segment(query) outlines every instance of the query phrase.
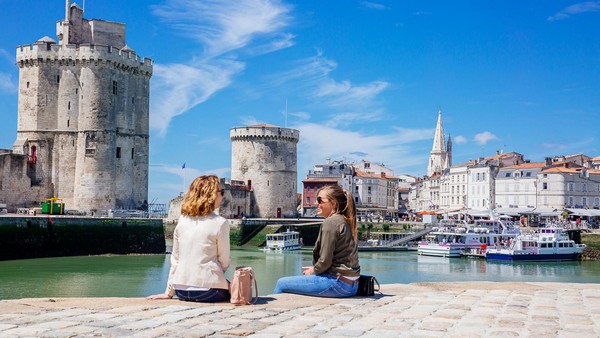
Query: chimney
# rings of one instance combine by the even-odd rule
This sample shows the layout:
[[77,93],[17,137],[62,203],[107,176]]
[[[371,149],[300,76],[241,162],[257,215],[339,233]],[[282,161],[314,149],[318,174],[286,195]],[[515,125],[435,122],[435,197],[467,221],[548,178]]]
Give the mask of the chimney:
[[545,165],[547,166],[551,166],[552,164],[552,158],[550,157],[545,157]]
[[331,160],[329,158],[327,159],[326,160],[326,164],[329,165]]

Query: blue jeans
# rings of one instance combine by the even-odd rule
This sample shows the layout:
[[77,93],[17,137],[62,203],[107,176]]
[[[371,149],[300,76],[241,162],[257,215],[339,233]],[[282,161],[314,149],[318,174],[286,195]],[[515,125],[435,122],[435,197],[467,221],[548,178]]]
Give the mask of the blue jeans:
[[210,289],[206,291],[193,291],[175,290],[177,296],[179,300],[185,301],[202,302],[209,303],[229,301],[230,299],[230,294],[229,290],[225,289],[218,289]]
[[358,289],[358,280],[354,284],[350,284],[341,280],[336,276],[328,274],[320,274],[318,275],[309,275],[282,277],[278,280],[273,293],[275,294],[284,293],[292,293],[311,296],[341,298],[351,297],[355,295]]

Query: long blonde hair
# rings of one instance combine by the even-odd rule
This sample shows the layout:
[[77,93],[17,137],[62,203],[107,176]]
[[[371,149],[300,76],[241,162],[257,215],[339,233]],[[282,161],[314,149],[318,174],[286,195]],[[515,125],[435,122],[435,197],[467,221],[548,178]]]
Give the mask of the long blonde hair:
[[358,238],[356,218],[356,210],[352,193],[350,191],[342,189],[339,185],[331,185],[329,186],[325,186],[319,189],[316,194],[323,192],[330,201],[335,201],[335,209],[332,213],[342,215],[347,223],[349,224],[354,239],[356,242]]
[[181,209],[181,214],[192,217],[197,216],[206,216],[213,212],[216,209],[215,204],[216,200],[221,189],[220,186],[220,182],[218,177],[214,175],[204,175],[196,178],[191,184],[184,198]]

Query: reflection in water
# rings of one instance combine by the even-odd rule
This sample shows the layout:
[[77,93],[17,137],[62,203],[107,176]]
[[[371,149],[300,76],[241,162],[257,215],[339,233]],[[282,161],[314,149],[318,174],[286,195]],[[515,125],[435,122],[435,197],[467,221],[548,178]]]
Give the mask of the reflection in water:
[[[0,261],[0,299],[8,299],[34,297],[140,297],[164,291],[168,276],[170,255],[133,255],[129,256],[92,256]],[[361,252],[359,255],[362,273],[376,276],[380,283],[442,282],[447,281],[499,281],[600,283],[600,262],[514,263],[502,262],[487,262],[481,259],[448,258],[420,256],[413,252]],[[260,296],[271,294],[278,277],[301,274],[301,266],[311,265],[312,258],[311,247],[296,251],[280,253],[262,251],[258,249],[232,249],[232,264],[226,275],[230,279],[235,266],[245,265],[253,267],[256,272]]]

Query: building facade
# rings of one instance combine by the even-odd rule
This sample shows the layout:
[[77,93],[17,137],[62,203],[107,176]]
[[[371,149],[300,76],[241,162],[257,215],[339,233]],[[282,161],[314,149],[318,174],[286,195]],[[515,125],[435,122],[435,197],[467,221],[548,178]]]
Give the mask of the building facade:
[[147,205],[149,149],[149,83],[153,68],[153,60],[141,58],[125,44],[125,24],[100,20],[83,19],[83,9],[66,0],[66,16],[56,24],[59,43],[47,36],[30,45],[17,47],[16,60],[19,71],[18,121],[17,136],[11,151],[0,152],[1,179],[0,190],[9,209],[36,206],[45,198],[56,197],[63,199],[65,208],[94,213],[110,209],[134,209]]

